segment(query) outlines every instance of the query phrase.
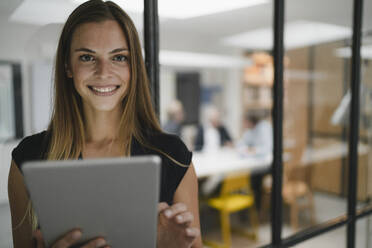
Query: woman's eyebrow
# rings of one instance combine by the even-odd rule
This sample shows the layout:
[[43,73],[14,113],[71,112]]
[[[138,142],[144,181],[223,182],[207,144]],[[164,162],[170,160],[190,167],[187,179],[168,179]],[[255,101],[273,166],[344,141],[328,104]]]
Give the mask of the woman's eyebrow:
[[125,51],[129,51],[129,49],[127,48],[118,48],[113,50],[109,53],[111,54],[120,52]]
[[92,50],[87,48],[80,48],[73,50],[76,52],[85,52],[94,53],[96,52]]
[[[96,52],[90,49],[86,48],[80,48],[73,50],[76,52],[83,52],[96,53]],[[128,48],[119,48],[115,49],[109,52],[111,54],[120,52],[125,51],[129,51]]]

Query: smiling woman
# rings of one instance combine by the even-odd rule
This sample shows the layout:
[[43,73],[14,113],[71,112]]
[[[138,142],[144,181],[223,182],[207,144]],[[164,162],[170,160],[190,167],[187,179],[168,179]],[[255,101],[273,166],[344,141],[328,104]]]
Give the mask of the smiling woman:
[[[160,155],[162,162],[157,247],[201,247],[201,243],[197,193],[197,181],[192,162],[192,154],[178,137],[163,133],[159,126],[151,101],[147,78],[138,35],[132,21],[122,9],[110,1],[93,0],[80,5],[69,17],[63,28],[57,50],[55,70],[55,97],[52,117],[47,131],[24,138],[11,154],[13,159],[9,176],[9,197],[12,219],[14,248],[34,247],[33,239],[37,242],[37,247],[44,247],[42,233],[38,229],[37,216],[32,210],[28,194],[23,181],[22,168],[25,161],[45,159],[50,160],[80,159],[106,157],[132,156],[150,154]],[[69,247],[79,242],[82,230],[72,230],[61,236],[52,247]],[[97,236],[81,247],[108,247],[106,240]],[[128,222],[122,225],[130,228]]]
[[75,88],[85,103],[85,110],[90,112],[94,109],[106,111],[120,111],[121,107],[118,103],[122,101],[127,91],[130,79],[130,65],[128,60],[129,54],[128,45],[123,32],[119,25],[116,21],[106,21],[99,23],[84,23],[74,31],[80,35],[73,35],[70,51],[71,57],[67,67],[67,73],[69,77],[74,79]]

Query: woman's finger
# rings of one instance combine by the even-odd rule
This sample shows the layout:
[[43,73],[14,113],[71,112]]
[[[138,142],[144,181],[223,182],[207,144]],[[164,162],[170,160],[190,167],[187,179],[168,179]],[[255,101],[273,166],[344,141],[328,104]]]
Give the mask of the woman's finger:
[[194,219],[194,217],[192,213],[187,211],[188,212],[184,212],[175,216],[175,219],[178,224],[182,224],[189,225]]
[[190,227],[188,228],[186,228],[186,236],[190,238],[195,238],[199,236],[200,234],[200,230],[198,228]]
[[44,242],[42,234],[40,230],[36,230],[35,232],[34,230],[32,237],[33,235],[33,237],[36,241],[36,247],[39,248],[45,248]]
[[169,219],[183,212],[187,211],[187,206],[183,203],[177,203],[171,206],[167,209],[164,211],[164,215]]
[[55,248],[66,248],[72,245],[78,241],[81,237],[82,236],[82,232],[79,230],[75,230],[70,232],[57,241],[52,247]]
[[169,205],[165,202],[161,202],[159,203],[158,204],[158,213],[162,212],[163,211],[168,208],[169,208]]
[[80,248],[100,248],[105,246],[106,248],[107,243],[105,239],[101,238],[96,238],[98,239],[95,239],[89,242]]

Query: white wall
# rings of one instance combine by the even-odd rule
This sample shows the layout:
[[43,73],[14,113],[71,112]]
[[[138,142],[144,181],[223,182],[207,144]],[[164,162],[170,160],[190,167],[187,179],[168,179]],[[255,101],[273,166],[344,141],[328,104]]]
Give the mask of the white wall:
[[241,68],[237,68],[235,69],[230,69],[228,72],[228,80],[226,83],[224,90],[224,100],[227,111],[226,116],[226,125],[231,129],[231,134],[235,139],[239,139],[241,135],[242,123],[243,117],[242,92],[242,75],[243,73]]
[[35,62],[31,67],[31,83],[32,115],[32,124],[32,132],[35,133],[40,132],[46,129],[49,123],[50,118],[52,109],[52,64],[48,62]]
[[165,67],[161,67],[160,74],[160,86],[159,84],[160,90],[160,120],[161,124],[164,124],[167,120],[167,116],[166,111],[171,102],[176,99],[176,84],[175,71],[169,68]]
[[[47,54],[51,52],[51,49],[46,49],[47,45],[45,45],[48,40],[47,38],[44,43],[39,41],[44,38],[40,33],[41,28],[37,26],[13,23],[8,22],[6,18],[0,16],[0,29],[1,33],[0,38],[0,60],[21,63],[22,81],[24,133],[25,135],[29,135],[35,131],[32,122],[33,118],[32,114],[34,106],[36,110],[39,105],[41,111],[39,117],[43,119],[50,114],[43,108],[47,107],[37,98],[38,93],[45,93],[45,89],[40,89],[38,85],[39,81],[34,85],[38,87],[33,87],[31,63],[42,63],[53,57]],[[11,159],[11,150],[18,144],[19,140],[3,144],[0,143],[0,203],[8,201],[7,186],[7,182]],[[32,92],[36,93],[36,97],[32,99]],[[55,36],[56,31],[54,27],[54,33],[50,36]],[[36,105],[34,99],[37,99]]]
[[221,87],[222,94],[214,100],[213,98],[213,103],[218,107],[221,113],[221,117],[224,124],[228,130],[234,140],[240,137],[241,121],[242,112],[241,93],[241,73],[242,73],[240,68],[227,68],[225,69],[202,69],[202,84],[205,85],[212,86],[213,85]]
[[[32,98],[32,93],[39,89],[32,87],[33,83],[38,86],[39,86],[41,82],[34,83],[32,79],[36,80],[38,78],[33,77],[33,71],[32,64],[52,64],[52,58],[53,58],[60,30],[60,24],[54,24],[41,27],[34,25],[30,25],[8,22],[7,18],[0,17],[0,29],[2,34],[0,37],[0,60],[16,62],[21,64],[22,76],[23,109],[24,133],[26,136],[39,130],[33,127],[33,119],[32,115],[34,105],[45,106],[38,100],[37,104],[33,100],[38,98]],[[50,113],[42,111],[38,117],[43,119],[48,118],[49,114]],[[44,93],[44,88],[39,91]],[[44,113],[46,115],[41,117]]]

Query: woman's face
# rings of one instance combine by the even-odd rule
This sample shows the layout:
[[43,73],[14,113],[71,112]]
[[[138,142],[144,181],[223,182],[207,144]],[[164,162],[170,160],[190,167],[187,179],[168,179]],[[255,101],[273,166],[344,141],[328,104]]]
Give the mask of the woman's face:
[[112,111],[122,107],[121,103],[126,94],[130,80],[130,76],[129,51],[126,38],[122,30],[116,21],[108,20],[109,21],[86,23],[79,26],[74,32],[72,37],[70,53],[70,63],[67,67],[67,76],[73,78],[75,88],[83,100],[84,107],[94,111]]

